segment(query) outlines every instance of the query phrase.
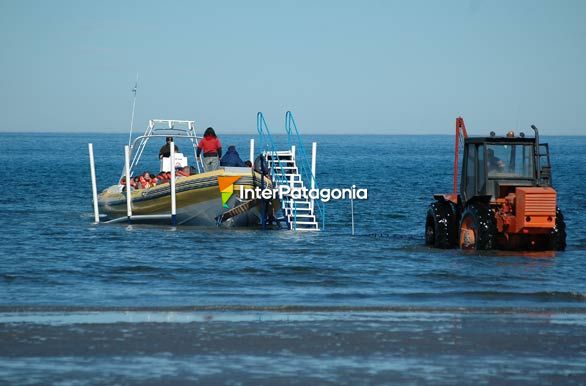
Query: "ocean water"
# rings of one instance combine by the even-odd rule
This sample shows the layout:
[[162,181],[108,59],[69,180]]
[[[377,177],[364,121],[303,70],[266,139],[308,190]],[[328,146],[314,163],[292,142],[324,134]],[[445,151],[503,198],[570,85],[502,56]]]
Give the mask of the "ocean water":
[[[586,342],[581,329],[586,311],[586,137],[546,137],[552,154],[553,180],[567,224],[567,251],[550,253],[489,252],[467,253],[457,250],[436,250],[425,246],[423,237],[425,214],[434,193],[448,192],[452,181],[453,137],[441,136],[306,136],[308,150],[311,141],[318,141],[317,179],[320,187],[368,188],[368,200],[354,202],[356,235],[351,235],[350,201],[331,201],[326,204],[325,231],[313,233],[116,224],[93,224],[87,143],[94,143],[99,191],[116,182],[121,172],[126,134],[0,134],[0,175],[4,188],[0,198],[0,348],[0,378],[43,383],[41,378],[20,377],[38,355],[33,349],[20,353],[15,347],[6,347],[9,335],[1,333],[20,326],[77,326],[80,322],[119,326],[131,322],[203,323],[207,318],[245,329],[254,320],[299,322],[293,336],[302,337],[314,328],[302,329],[303,323],[316,323],[318,331],[364,325],[363,315],[375,318],[373,333],[389,328],[397,317],[405,323],[405,312],[417,312],[426,320],[447,313],[457,318],[469,313],[486,326],[504,322],[513,312],[563,319],[580,344],[552,359],[555,370],[552,381],[568,374],[586,375]],[[356,374],[396,374],[395,381],[420,382],[440,379],[451,360],[441,357],[434,368],[427,351],[405,356],[393,370],[381,365],[385,356],[380,351],[368,367],[352,367],[366,354],[327,352],[323,367],[310,363],[310,353],[287,355],[287,344],[274,359],[265,351],[259,356],[244,349],[231,357],[232,362],[241,364],[240,370],[228,369],[195,379],[216,383],[234,378],[280,384],[277,374],[287,374],[297,367],[287,359],[296,358],[299,367],[313,368],[317,378],[307,378],[315,382],[351,382]],[[67,374],[83,374],[80,363],[87,359],[98,369],[106,369],[122,383],[146,382],[117,369],[107,357],[80,352],[58,355],[51,351],[39,362],[38,375],[51,368],[54,382],[68,381]],[[127,358],[127,369],[149,367],[150,360],[176,370],[168,379],[189,381],[186,357],[175,357],[172,351],[149,353],[148,360],[135,353]],[[248,136],[221,136],[225,146],[235,143],[243,159],[248,159]],[[502,365],[511,359],[497,348],[475,364],[480,368],[491,358]],[[408,378],[417,361],[424,361],[431,378]],[[159,144],[153,144],[144,155],[151,158],[144,170],[156,170]],[[478,372],[463,378],[472,381],[493,379]],[[200,356],[192,360],[203,366],[214,358]],[[348,379],[332,376],[340,368],[347,369]],[[531,325],[536,335],[552,332]],[[566,353],[574,358],[571,365],[563,366]],[[531,383],[542,377],[519,379]],[[544,358],[536,354],[534,365]],[[252,368],[270,370],[250,373]]]

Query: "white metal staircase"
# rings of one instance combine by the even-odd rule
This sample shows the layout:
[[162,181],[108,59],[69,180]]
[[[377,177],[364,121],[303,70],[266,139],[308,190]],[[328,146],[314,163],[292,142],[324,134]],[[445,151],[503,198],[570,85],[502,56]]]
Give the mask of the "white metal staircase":
[[[295,154],[295,145],[291,150],[283,151],[273,151],[266,154],[268,166],[274,178],[274,182],[277,188],[285,184],[289,186],[291,190],[304,188],[304,184],[302,176],[297,165]],[[304,231],[319,231],[320,229],[316,218],[314,200],[308,197],[304,198],[295,198],[290,194],[281,199],[284,217],[287,221],[291,230]]]

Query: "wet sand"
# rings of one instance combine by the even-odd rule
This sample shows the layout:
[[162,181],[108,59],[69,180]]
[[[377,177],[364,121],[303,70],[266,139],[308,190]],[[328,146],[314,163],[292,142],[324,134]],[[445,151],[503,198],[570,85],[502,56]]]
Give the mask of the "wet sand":
[[452,310],[410,311],[279,312],[273,311],[151,311],[5,312],[0,313],[0,383],[17,384],[355,384],[586,384],[586,313],[582,310]]

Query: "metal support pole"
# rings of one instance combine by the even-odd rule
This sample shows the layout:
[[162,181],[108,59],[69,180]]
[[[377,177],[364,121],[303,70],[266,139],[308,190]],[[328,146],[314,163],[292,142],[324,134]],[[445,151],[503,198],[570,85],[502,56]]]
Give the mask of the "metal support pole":
[[355,234],[354,217],[354,211],[353,198],[351,198],[351,209],[352,233],[353,237]]
[[129,143],[128,141],[129,146],[130,146],[132,138],[132,134],[134,118],[135,114],[136,96],[138,84],[138,72],[137,72],[135,85],[132,91],[133,93],[133,101],[131,119],[129,135]]
[[175,149],[174,140],[170,144],[170,152],[171,174],[171,223],[174,227],[176,224],[176,183],[175,179],[176,175],[175,170]]
[[93,144],[89,142],[88,146],[90,162],[90,170],[92,186],[92,190],[93,204],[95,223],[99,223],[99,211],[98,207],[97,188],[95,169],[94,158],[93,148]]
[[[292,157],[292,161],[295,161],[296,146],[294,145],[292,145],[291,148]],[[292,190],[294,186],[294,183],[293,174],[291,174],[289,178],[289,184],[291,188]]]
[[252,137],[250,140],[250,154],[249,159],[252,164],[254,164],[254,140]]
[[126,182],[127,214],[128,222],[132,221],[131,220],[132,212],[132,200],[130,186],[130,148],[127,144],[125,147],[125,168]]
[[[266,231],[266,200],[262,198],[261,203],[261,209],[260,207],[261,213],[261,221],[262,229]],[[264,155],[261,155],[260,162],[261,175],[260,176],[261,186],[261,190],[264,190],[265,186],[265,176],[263,172],[265,170],[265,166],[264,161],[265,160]]]
[[[315,190],[316,167],[316,162],[317,144],[316,142],[312,142],[312,149],[311,170],[311,180],[310,182],[312,191],[314,188]],[[313,214],[314,208],[314,200],[311,200],[311,208]]]
[[311,189],[315,189],[315,185],[316,167],[316,161],[317,143],[313,141],[312,146],[312,150],[311,169]]

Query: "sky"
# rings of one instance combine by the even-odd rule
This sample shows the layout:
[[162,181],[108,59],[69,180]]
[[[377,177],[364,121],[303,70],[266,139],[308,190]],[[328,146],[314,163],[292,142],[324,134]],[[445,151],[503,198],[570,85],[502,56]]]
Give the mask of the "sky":
[[220,133],[255,133],[256,113],[262,110],[273,132],[282,131],[285,111],[292,110],[303,133],[344,134],[453,134],[456,116],[464,116],[470,134],[523,128],[524,132],[533,123],[546,135],[586,135],[586,1],[460,0],[430,1],[343,1],[255,1],[55,1],[0,0],[0,132],[50,131],[55,132],[129,132],[134,80],[139,73],[134,130],[143,131],[149,118],[193,119],[200,128],[212,126]]

